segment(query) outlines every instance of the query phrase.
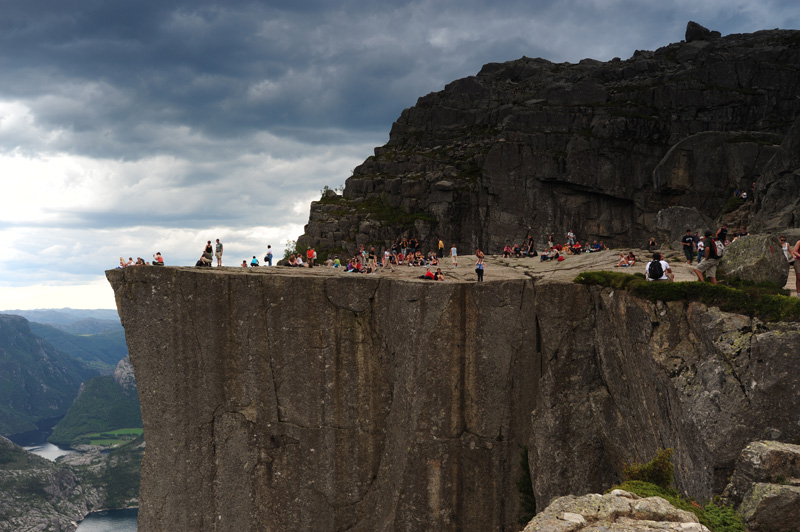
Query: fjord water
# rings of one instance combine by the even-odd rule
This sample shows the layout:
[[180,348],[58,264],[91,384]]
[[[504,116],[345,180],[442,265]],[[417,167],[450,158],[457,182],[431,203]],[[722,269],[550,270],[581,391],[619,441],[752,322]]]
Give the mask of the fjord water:
[[83,521],[79,525],[76,532],[135,532],[138,530],[137,525],[138,509],[125,509],[91,514]]

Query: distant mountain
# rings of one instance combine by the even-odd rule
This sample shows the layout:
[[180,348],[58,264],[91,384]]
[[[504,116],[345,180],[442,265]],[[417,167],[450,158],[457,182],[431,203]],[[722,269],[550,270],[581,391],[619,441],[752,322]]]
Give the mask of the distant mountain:
[[117,429],[142,427],[142,419],[132,367],[126,356],[117,366],[114,376],[100,376],[87,380],[82,386],[79,394],[65,416],[54,428],[48,440],[56,445],[73,447],[80,442],[80,437],[87,434],[109,432]]
[[87,318],[67,324],[48,324],[71,334],[82,335],[90,335],[108,332],[121,332],[124,330],[118,318],[114,320],[90,318]]
[[0,311],[3,314],[11,314],[24,317],[30,321],[41,323],[65,325],[72,324],[79,321],[87,319],[105,320],[119,322],[119,317],[117,311],[112,309],[79,309],[64,308],[60,309],[45,309],[23,310],[6,310]]
[[[118,362],[127,355],[127,347],[123,330],[117,321],[116,327],[97,333],[74,333],[66,332],[59,326],[30,322],[30,328],[34,334],[55,346],[59,351],[83,362],[86,366],[97,370],[101,373],[111,373]],[[73,327],[79,324],[114,323],[107,320],[88,319],[79,321],[63,327]]]
[[8,435],[36,429],[36,421],[64,415],[75,397],[83,380],[98,375],[97,371],[87,368],[77,360],[58,351],[51,343],[34,335],[28,322],[24,317],[0,314],[0,434]]

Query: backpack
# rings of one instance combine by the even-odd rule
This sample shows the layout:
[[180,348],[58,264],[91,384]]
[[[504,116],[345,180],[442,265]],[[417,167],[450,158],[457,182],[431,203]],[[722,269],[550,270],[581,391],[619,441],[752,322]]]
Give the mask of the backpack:
[[724,249],[725,249],[724,245],[720,240],[716,239],[712,239],[713,244],[710,248],[709,257],[711,258],[718,259],[722,257],[724,253]]
[[714,241],[715,245],[715,249],[717,258],[721,258],[723,256],[725,248],[724,244],[719,240]]
[[649,263],[648,268],[648,275],[651,280],[658,280],[662,278],[664,274],[664,270],[659,260],[654,260]]

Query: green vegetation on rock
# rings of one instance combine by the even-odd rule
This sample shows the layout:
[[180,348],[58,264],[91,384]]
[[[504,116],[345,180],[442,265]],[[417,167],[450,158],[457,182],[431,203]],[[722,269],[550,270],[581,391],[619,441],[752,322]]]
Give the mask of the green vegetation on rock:
[[627,479],[633,481],[641,481],[650,483],[665,489],[669,489],[672,484],[674,475],[671,459],[673,451],[671,448],[659,451],[651,461],[645,464],[636,463],[628,465],[626,464],[623,471]]
[[595,271],[580,273],[574,281],[582,284],[602,286],[628,291],[637,296],[652,301],[697,301],[710,306],[718,307],[724,311],[742,314],[769,322],[780,321],[800,321],[800,299],[787,296],[785,291],[769,283],[751,283],[735,280],[726,281],[728,285],[696,282],[647,282],[642,274],[629,274],[605,271]]
[[659,451],[651,461],[643,464],[637,463],[625,466],[624,471],[627,481],[608,490],[621,489],[635,494],[641,497],[661,497],[677,508],[695,514],[699,522],[709,528],[711,532],[746,532],[742,518],[729,506],[719,505],[713,502],[702,505],[693,500],[684,498],[671,486],[673,478],[672,449],[668,449]]
[[142,424],[139,402],[134,390],[126,390],[110,376],[100,376],[84,382],[83,390],[65,416],[55,427],[49,439],[53,443],[64,446],[73,446],[84,443],[90,443],[91,439],[88,435],[128,428],[140,428]]

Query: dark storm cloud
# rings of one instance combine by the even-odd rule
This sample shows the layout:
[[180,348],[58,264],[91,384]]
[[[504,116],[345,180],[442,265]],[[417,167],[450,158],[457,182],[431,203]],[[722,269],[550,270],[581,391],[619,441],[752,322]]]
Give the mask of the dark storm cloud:
[[[301,138],[306,128],[387,128],[402,110],[428,91],[440,89],[452,79],[476,73],[483,63],[543,54],[560,61],[570,53],[561,41],[575,40],[577,35],[549,34],[555,22],[580,26],[578,17],[592,14],[559,10],[557,2],[538,3],[508,2],[492,8],[478,2],[398,2],[382,5],[366,2],[327,3],[187,2],[13,2],[5,14],[0,39],[0,60],[6,74],[0,82],[4,96],[29,101],[42,128],[68,130],[77,150],[93,156],[132,157],[168,151],[145,133],[152,124],[181,124],[212,138],[247,135],[259,130],[291,126]],[[504,30],[528,20],[531,32]]]

